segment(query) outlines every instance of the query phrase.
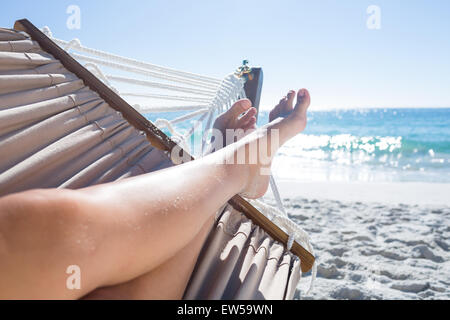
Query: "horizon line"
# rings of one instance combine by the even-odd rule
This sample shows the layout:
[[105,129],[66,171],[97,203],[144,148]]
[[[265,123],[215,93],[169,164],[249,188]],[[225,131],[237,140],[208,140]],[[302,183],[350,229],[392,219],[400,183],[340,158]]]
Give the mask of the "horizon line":
[[[384,109],[450,109],[450,106],[432,106],[428,107],[418,106],[378,106],[380,107],[372,106],[370,107],[366,106],[362,107],[364,106],[357,107],[359,106],[343,107],[328,107],[314,106],[310,106],[308,110],[309,111],[324,111],[345,110],[363,110]],[[270,108],[261,108],[260,111],[268,111],[273,110]]]

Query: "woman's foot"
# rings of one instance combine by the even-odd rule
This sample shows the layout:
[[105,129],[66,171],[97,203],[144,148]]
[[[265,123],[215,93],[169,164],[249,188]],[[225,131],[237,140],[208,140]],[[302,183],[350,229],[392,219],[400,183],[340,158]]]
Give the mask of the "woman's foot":
[[[235,141],[227,141],[227,130],[232,130],[234,139],[238,140],[244,136],[245,134],[256,128],[256,120],[257,109],[253,107],[251,101],[247,99],[241,99],[233,104],[233,106],[225,112],[218,116],[214,123],[213,128],[218,131],[213,133],[212,143],[214,147],[214,151],[216,151]],[[221,141],[216,141],[216,137],[222,137]]]
[[293,108],[293,104],[295,99],[295,94],[297,93],[293,90],[290,90],[285,97],[280,100],[278,105],[274,107],[271,111],[269,115],[269,122],[273,121],[274,120],[279,117],[284,117],[288,115],[292,112]]
[[256,119],[257,109],[253,107],[251,101],[247,99],[242,99],[233,104],[233,105],[230,109],[218,116],[214,123],[213,128],[221,131],[225,137],[226,129],[235,129],[233,130],[241,129],[245,131],[251,129],[255,129],[256,123]]
[[[256,117],[257,112],[256,108],[252,107],[251,101],[247,99],[242,99],[233,104],[233,105],[230,109],[218,116],[214,123],[213,128],[220,131],[224,139],[222,146],[223,147],[227,146],[226,139],[226,129],[235,130],[240,129],[245,132],[256,129],[256,124],[257,120]],[[271,122],[277,118],[282,117],[286,117],[294,110],[293,105],[296,93],[294,90],[290,90],[285,97],[280,100],[278,105],[272,109],[269,115],[269,122]],[[298,97],[297,104],[301,101]]]
[[271,162],[277,151],[284,143],[305,129],[307,121],[307,110],[310,104],[310,97],[309,92],[305,89],[301,89],[297,94],[297,102],[294,108],[295,91],[290,91],[287,97],[281,100],[279,104],[274,108],[270,114],[270,118],[271,122],[265,126],[256,130],[237,142],[228,146],[224,149],[225,155],[225,160],[223,157],[223,153],[220,153],[221,160],[229,164],[232,163],[229,167],[237,176],[242,178],[243,184],[241,194],[249,198],[258,198],[265,194],[268,187]]

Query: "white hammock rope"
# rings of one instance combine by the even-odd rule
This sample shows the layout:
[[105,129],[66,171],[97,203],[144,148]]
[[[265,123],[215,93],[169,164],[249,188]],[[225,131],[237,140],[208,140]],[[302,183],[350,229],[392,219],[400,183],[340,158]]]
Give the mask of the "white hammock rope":
[[277,204],[278,209],[286,216],[288,216],[286,211],[285,211],[279,191],[274,178],[271,174],[270,179],[270,184],[272,191],[273,194]]
[[163,73],[179,76],[199,81],[203,81],[207,83],[215,83],[220,84],[221,80],[216,78],[205,76],[183,71],[181,71],[144,62],[112,54],[102,51],[86,47],[81,45],[81,43],[78,39],[74,39],[70,41],[66,41],[54,38],[48,28],[43,28],[43,32],[53,40],[57,44],[61,46],[64,50],[69,52],[72,48],[80,52],[91,54],[91,55],[102,58],[108,61],[112,61],[120,63],[129,64],[130,66],[134,66],[145,69],[157,71]]
[[[197,111],[195,111],[186,115],[181,116],[177,118],[170,120],[170,123],[175,124],[182,122],[195,117],[201,115],[205,113],[208,113],[209,109],[208,108],[204,108]],[[158,119],[161,120],[163,119]],[[168,121],[167,119],[166,121]]]
[[209,103],[211,99],[193,97],[185,96],[178,96],[166,95],[156,94],[138,93],[126,92],[122,92],[121,95],[124,96],[132,96],[137,97],[148,98],[166,100],[182,101],[197,102]]
[[157,82],[150,81],[137,79],[114,75],[105,75],[109,81],[110,80],[143,86],[144,86],[162,89],[181,92],[196,94],[204,96],[213,97],[216,92],[212,90],[207,90],[184,87],[173,85],[165,84]]
[[[255,200],[249,199],[248,201],[268,218],[289,235],[289,238],[287,246],[289,250],[292,246],[294,241],[296,241],[301,245],[307,249],[314,256],[314,251],[310,242],[309,235],[297,224],[290,219],[287,214],[282,212],[276,208],[269,205],[259,200]],[[312,268],[310,285],[305,294],[309,294],[313,288],[313,284],[316,278],[317,274],[317,259],[316,259]]]
[[205,109],[205,108],[210,109],[209,105],[198,105],[176,106],[166,106],[162,105],[156,106],[141,106],[140,104],[136,104],[132,106],[142,113],[148,113],[167,112],[188,111],[194,110],[195,111]]
[[140,68],[128,66],[123,64],[112,62],[75,53],[70,54],[78,60],[82,60],[86,62],[90,62],[99,65],[125,71],[144,75],[149,76],[160,79],[175,82],[182,83],[198,87],[201,87],[213,90],[217,88],[217,85],[212,84],[186,78],[178,77],[151,71]]
[[[67,41],[54,38],[49,28],[45,26],[42,31],[78,61],[84,62],[84,66],[90,70],[101,80],[114,91],[123,97],[132,97],[153,100],[158,100],[203,103],[198,105],[163,105],[159,103],[155,105],[142,105],[138,103],[133,105],[140,113],[190,112],[170,120],[158,118],[154,123],[161,129],[167,129],[173,139],[189,152],[188,141],[202,123],[206,120],[206,124],[203,130],[204,133],[211,129],[215,116],[230,108],[237,99],[246,97],[244,88],[245,80],[233,73],[221,80],[216,78],[173,69],[112,54],[83,46],[78,39]],[[306,232],[289,218],[284,206],[273,176],[270,176],[270,184],[278,209],[257,200],[249,200],[252,204],[287,233],[289,237],[286,249],[291,250],[294,240],[304,246],[313,254],[313,250]],[[149,92],[134,92],[128,91],[120,92],[111,82],[129,84],[147,88],[179,92],[192,95],[173,95]],[[147,77],[178,84],[178,85],[103,73],[105,72],[98,66]],[[180,133],[175,125],[197,117],[199,117],[184,133]],[[311,283],[308,292],[312,289],[317,270],[317,262],[313,266]],[[208,142],[205,135],[202,135],[202,150],[206,150]]]

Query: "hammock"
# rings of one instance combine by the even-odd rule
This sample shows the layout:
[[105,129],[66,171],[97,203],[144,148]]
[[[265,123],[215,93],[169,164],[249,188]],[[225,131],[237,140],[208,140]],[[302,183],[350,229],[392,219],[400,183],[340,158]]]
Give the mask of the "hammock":
[[[168,155],[176,145],[175,140],[182,144],[196,130],[191,128],[181,133],[175,129],[175,124],[200,116],[211,126],[215,114],[230,106],[237,98],[245,96],[245,78],[232,74],[221,80],[153,65],[78,46],[82,50],[86,50],[114,61],[114,68],[129,68],[144,75],[179,83],[177,85],[103,73],[97,64],[108,63],[100,59],[84,57],[95,76],[54,43],[27,20],[19,20],[15,26],[16,30],[0,29],[0,155],[0,196],[34,188],[80,188],[159,170],[174,165]],[[236,195],[217,214],[216,224],[202,250],[184,296],[189,299],[292,299],[302,272],[308,272],[315,262],[307,235],[281,212],[254,200],[253,205]],[[123,96],[201,103],[195,106],[185,104],[172,106],[172,111],[191,111],[172,120],[156,119],[159,129],[128,104],[117,93]],[[143,92],[120,92],[112,85],[112,81],[122,81],[142,86],[187,93],[177,95]],[[135,105],[142,112],[167,112],[167,108],[155,105]],[[168,129],[173,139],[164,134],[160,129]],[[267,215],[262,214],[255,206]]]

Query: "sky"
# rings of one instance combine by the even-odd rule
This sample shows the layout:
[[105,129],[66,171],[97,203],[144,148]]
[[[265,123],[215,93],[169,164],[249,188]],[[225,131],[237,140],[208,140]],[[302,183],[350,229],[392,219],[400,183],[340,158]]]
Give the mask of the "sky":
[[[450,1],[446,0],[343,0],[213,1],[129,0],[125,1],[23,0],[19,1],[4,1],[0,13],[0,26],[10,28],[16,19],[27,18],[38,27],[49,26],[55,37],[66,40],[77,38],[86,46],[169,67],[222,78],[236,69],[247,58],[252,66],[261,66],[265,72],[261,108],[270,108],[290,89],[308,88],[312,97],[312,106],[315,110],[337,108],[450,107]],[[79,5],[81,21],[80,29],[69,29],[66,22],[70,15],[66,11],[70,5]],[[373,4],[379,8],[379,17],[367,9]]]

